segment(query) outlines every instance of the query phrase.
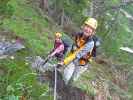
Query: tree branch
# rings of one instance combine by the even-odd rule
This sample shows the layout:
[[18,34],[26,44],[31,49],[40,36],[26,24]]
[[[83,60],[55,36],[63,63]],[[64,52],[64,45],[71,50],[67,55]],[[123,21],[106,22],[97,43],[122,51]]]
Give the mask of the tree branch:
[[122,9],[120,9],[120,12],[126,17],[131,20],[133,20],[133,16],[124,10]]
[[121,7],[133,4],[133,0],[128,0],[124,2],[123,2],[116,6],[112,6],[106,9],[105,11],[110,10],[115,10],[116,8],[116,10],[121,8]]

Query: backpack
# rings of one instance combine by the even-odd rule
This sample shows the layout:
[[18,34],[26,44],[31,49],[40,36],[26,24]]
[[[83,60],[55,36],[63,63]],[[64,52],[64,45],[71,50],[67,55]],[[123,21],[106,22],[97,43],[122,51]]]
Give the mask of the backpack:
[[63,54],[67,54],[65,53],[67,52],[69,47],[70,47],[70,45],[66,40],[62,40],[64,45],[64,49]]
[[97,52],[97,48],[100,46],[101,42],[99,38],[95,36],[92,37],[92,38],[94,42],[94,47],[91,54],[93,56],[91,57],[96,57]]

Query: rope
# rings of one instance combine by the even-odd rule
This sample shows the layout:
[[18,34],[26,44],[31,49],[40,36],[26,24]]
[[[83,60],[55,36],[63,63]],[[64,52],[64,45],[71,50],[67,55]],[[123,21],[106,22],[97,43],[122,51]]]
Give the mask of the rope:
[[57,73],[56,66],[54,67],[55,69],[55,76],[54,89],[54,100],[56,100],[56,98],[57,92],[56,94],[57,84],[56,86],[57,82]]

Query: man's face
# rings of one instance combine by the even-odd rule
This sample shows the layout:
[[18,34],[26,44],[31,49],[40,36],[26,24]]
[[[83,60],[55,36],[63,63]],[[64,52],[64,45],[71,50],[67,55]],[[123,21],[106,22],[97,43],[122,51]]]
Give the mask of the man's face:
[[93,35],[94,33],[94,29],[87,25],[84,25],[83,28],[84,35],[88,37],[89,36]]

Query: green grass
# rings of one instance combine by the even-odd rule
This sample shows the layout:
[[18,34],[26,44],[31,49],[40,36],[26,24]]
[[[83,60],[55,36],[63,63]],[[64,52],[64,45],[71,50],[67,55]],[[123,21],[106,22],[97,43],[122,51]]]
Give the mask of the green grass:
[[[13,16],[10,18],[5,18],[3,21],[3,26],[5,30],[8,30],[15,33],[16,35],[21,37],[25,39],[30,44],[30,46],[31,44],[34,49],[34,53],[35,52],[38,54],[42,54],[43,51],[47,51],[48,50],[52,47],[52,42],[47,38],[48,34],[48,33],[43,30],[48,28],[48,22],[43,18],[39,15],[38,14],[30,5],[24,4],[23,3],[25,2],[21,2],[24,0],[22,0],[20,3],[19,0],[12,0],[8,3],[13,6],[15,10],[14,11]],[[44,42],[47,43],[48,43],[47,48],[46,50],[45,50],[44,46]]]
[[[26,56],[35,55],[42,55],[42,56],[46,55],[48,51],[52,48],[53,44],[52,45],[53,41],[49,39],[48,40],[49,34],[52,36],[50,33],[43,31],[48,28],[48,22],[35,11],[30,5],[26,4],[26,1],[22,0],[12,0],[7,4],[9,4],[13,7],[14,11],[12,16],[7,18],[4,18],[2,22],[3,22],[2,26],[0,27],[3,29],[13,33],[17,36],[19,36],[24,39],[24,44],[26,47],[26,49],[19,52],[14,55],[16,59],[12,60],[10,58],[3,60],[0,61],[0,69],[6,68],[6,72],[7,70],[8,74],[5,73],[4,77],[0,77],[1,83],[0,81],[1,88],[0,86],[0,91],[4,91],[0,93],[0,99],[2,99],[3,100],[11,94],[12,94],[15,96],[21,96],[23,93],[22,89],[18,89],[21,88],[23,87],[21,86],[29,87],[27,95],[28,95],[33,98],[31,99],[34,100],[42,100],[42,98],[47,98],[47,100],[51,100],[52,98],[52,96],[48,94],[48,84],[41,85],[39,84],[38,83],[36,79],[36,75],[32,74],[32,72],[30,68],[30,65],[25,65],[25,60],[24,60]],[[10,86],[16,91],[14,91],[10,93],[7,91],[5,90]],[[42,96],[41,97],[42,94],[46,94]],[[52,33],[51,29],[50,32]]]

